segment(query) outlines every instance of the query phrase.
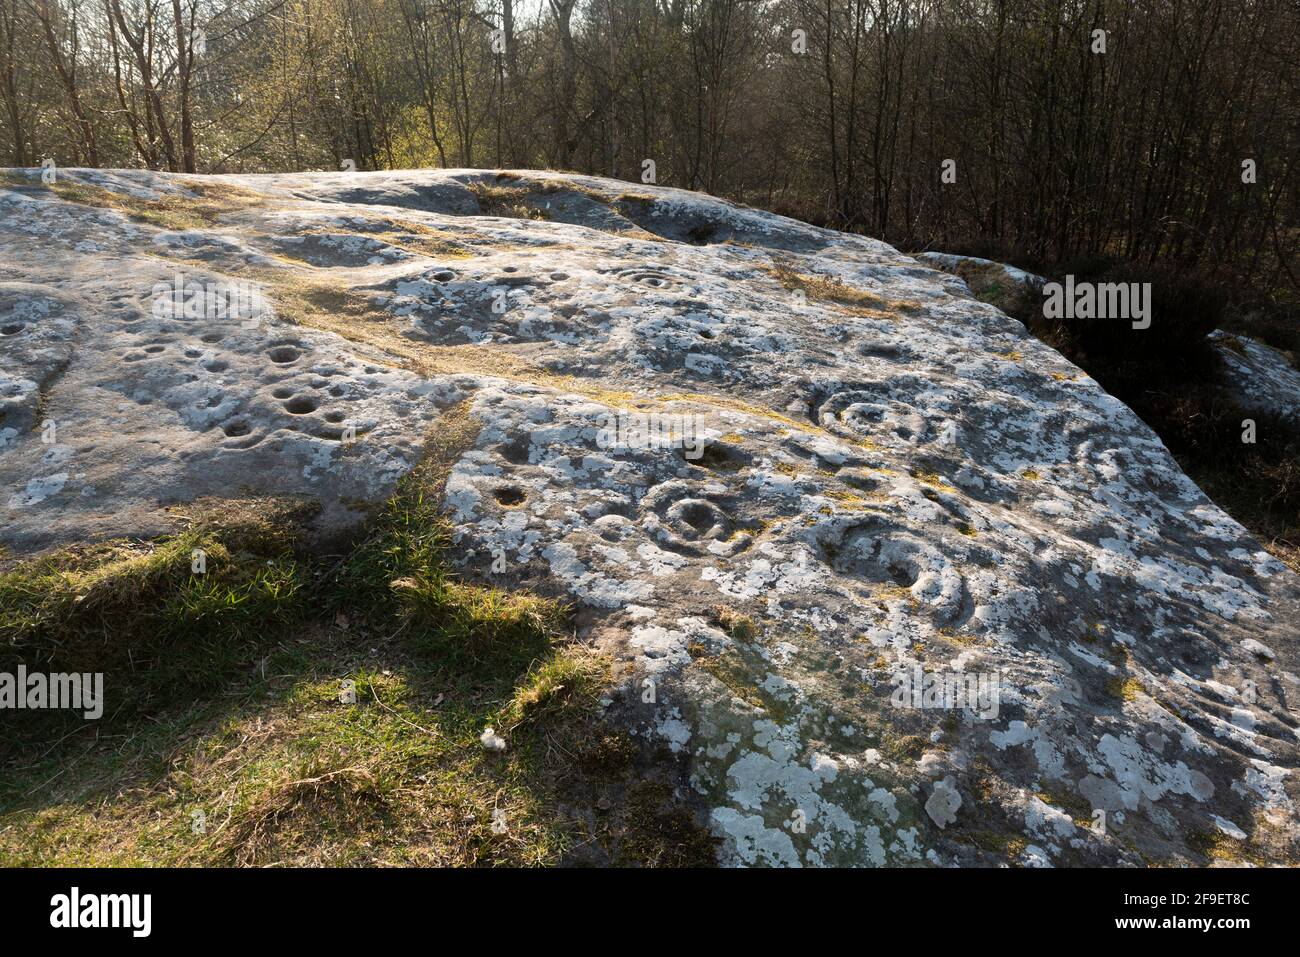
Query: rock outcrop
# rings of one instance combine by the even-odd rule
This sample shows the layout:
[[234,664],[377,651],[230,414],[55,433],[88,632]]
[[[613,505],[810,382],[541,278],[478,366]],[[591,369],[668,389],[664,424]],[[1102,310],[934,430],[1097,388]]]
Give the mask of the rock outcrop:
[[1282,351],[1248,337],[1217,330],[1209,336],[1223,362],[1226,385],[1232,398],[1243,408],[1281,416],[1290,421],[1300,422],[1300,372]]
[[[1300,421],[1300,374],[1289,354],[1249,337],[1216,329],[1208,337],[1222,363],[1220,385],[1231,400],[1243,408],[1280,416],[1289,421]],[[1042,308],[1042,291],[1047,279],[1014,266],[980,258],[939,252],[926,252],[916,255],[919,260],[961,278],[974,297],[1017,316],[1022,316]]]
[[206,177],[71,170],[47,187],[35,171],[13,173],[0,190],[0,541],[16,556],[91,537],[153,534],[168,528],[167,504],[208,496],[299,492],[321,500],[320,533],[344,532],[411,467],[446,409],[467,407],[482,429],[451,470],[446,503],[466,576],[565,594],[579,606],[579,627],[622,663],[606,703],[609,718],[667,746],[680,764],[683,796],[709,820],[725,863],[785,865],[1149,864],[1210,861],[1296,862],[1300,581],[1185,477],[1156,436],[1094,381],[956,280],[873,240],[828,231],[692,193],[572,175],[466,171]]
[[1046,278],[1009,265],[981,258],[937,252],[923,252],[916,257],[921,261],[961,278],[976,299],[992,304],[1013,315],[1019,316],[1041,307],[1042,299],[1041,291],[1046,282]]

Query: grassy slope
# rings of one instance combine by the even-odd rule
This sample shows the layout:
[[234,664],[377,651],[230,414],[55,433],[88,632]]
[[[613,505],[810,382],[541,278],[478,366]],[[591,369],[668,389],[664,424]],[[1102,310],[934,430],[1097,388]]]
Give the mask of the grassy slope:
[[[443,419],[421,466],[405,479],[347,556],[312,556],[294,532],[312,512],[303,502],[210,502],[192,509],[184,532],[158,542],[112,543],[11,566],[0,579],[0,671],[24,661],[31,669],[105,671],[107,709],[99,723],[62,712],[6,712],[0,765],[0,865],[353,864],[522,865],[563,863],[704,864],[712,860],[712,841],[672,797],[663,777],[643,773],[654,756],[598,718],[597,702],[609,665],[569,635],[567,609],[549,598],[468,584],[448,572],[448,530],[437,509],[448,465],[474,435],[469,418],[454,410]],[[488,725],[507,740],[506,751],[487,751],[478,739]],[[190,573],[196,546],[207,550],[206,574]],[[355,705],[340,701],[344,680],[355,682]]]

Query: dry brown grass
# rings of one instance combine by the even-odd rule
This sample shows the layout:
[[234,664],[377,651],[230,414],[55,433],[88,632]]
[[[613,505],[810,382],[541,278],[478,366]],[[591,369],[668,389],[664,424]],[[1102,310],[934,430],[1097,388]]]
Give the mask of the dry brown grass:
[[717,605],[712,610],[711,619],[731,637],[739,641],[752,641],[759,635],[761,630],[752,618],[726,605]]
[[427,376],[468,373],[485,375],[570,390],[576,384],[568,377],[556,375],[506,351],[474,345],[439,346],[414,340],[402,335],[393,317],[370,301],[370,297],[350,288],[338,280],[314,276],[295,270],[263,270],[258,277],[268,286],[279,318],[292,323],[333,333],[352,342],[366,345],[377,351],[376,361]]
[[[385,220],[377,224],[382,228],[366,233],[367,237],[381,241],[391,246],[422,257],[436,260],[473,258],[475,251],[461,243],[449,232],[417,223],[392,220]],[[313,228],[294,232],[298,236],[328,237],[340,235],[338,231],[325,228]],[[304,257],[291,255],[278,257],[296,263]]]
[[792,292],[800,290],[810,299],[831,303],[841,311],[854,315],[864,315],[873,318],[888,320],[896,317],[898,313],[910,313],[920,309],[920,304],[911,300],[889,299],[847,284],[837,278],[800,273],[790,263],[777,261],[770,266],[759,266],[786,289]]
[[[154,200],[132,196],[96,186],[63,180],[50,185],[48,189],[65,201],[120,212],[134,221],[173,231],[212,229],[224,216],[258,206],[268,201],[268,197],[255,191],[227,183],[215,184],[196,179],[180,180],[194,194],[164,193]],[[29,181],[27,185],[35,185],[36,181]]]
[[545,210],[531,203],[531,197],[535,190],[529,187],[493,185],[482,181],[469,184],[469,188],[476,196],[482,215],[531,220],[545,220],[549,218]]

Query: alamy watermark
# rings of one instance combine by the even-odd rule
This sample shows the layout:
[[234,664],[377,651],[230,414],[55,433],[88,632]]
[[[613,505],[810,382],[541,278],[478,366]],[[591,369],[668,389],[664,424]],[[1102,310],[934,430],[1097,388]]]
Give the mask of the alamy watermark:
[[115,894],[84,893],[74,885],[67,894],[55,894],[50,900],[50,927],[58,929],[99,928],[119,928],[131,930],[133,937],[142,938],[150,936],[151,931],[152,895],[147,893]]
[[891,683],[894,687],[890,700],[893,707],[929,710],[969,710],[983,719],[995,719],[999,714],[1003,677],[1002,672],[963,672],[959,671],[943,672],[926,671],[919,665],[915,665],[909,670],[900,670],[891,677]]
[[81,710],[87,720],[99,719],[103,713],[103,673],[54,673],[28,672],[26,665],[18,665],[16,673],[0,672],[0,710]]
[[603,450],[656,450],[681,449],[688,460],[698,460],[704,453],[707,437],[704,425],[704,416],[700,414],[648,413],[622,411],[617,413],[605,413],[600,416],[600,427],[596,439],[598,447]]
[[1133,329],[1147,329],[1151,324],[1152,283],[1109,283],[1075,282],[1074,275],[1066,275],[1064,284],[1049,281],[1041,288],[1044,296],[1043,314],[1046,319],[1131,319]]

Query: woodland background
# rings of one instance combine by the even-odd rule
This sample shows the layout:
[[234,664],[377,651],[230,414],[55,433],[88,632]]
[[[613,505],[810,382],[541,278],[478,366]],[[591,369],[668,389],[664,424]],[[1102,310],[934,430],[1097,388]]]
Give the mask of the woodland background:
[[[1080,257],[1107,257],[1193,272],[1231,287],[1235,298],[1267,303],[1295,299],[1297,212],[1300,208],[1300,3],[1292,0],[276,0],[0,0],[0,163],[143,167],[201,173],[336,169],[349,158],[362,170],[435,166],[567,169],[639,181],[644,158],[656,161],[658,183],[707,191],[830,226],[869,233],[906,249],[935,248],[996,256],[1043,269]],[[957,163],[956,184],[939,181],[945,158]],[[1242,160],[1255,160],[1257,182],[1241,182]],[[1107,30],[1105,54],[1093,52],[1096,29]]]

